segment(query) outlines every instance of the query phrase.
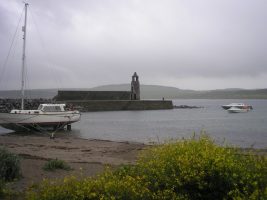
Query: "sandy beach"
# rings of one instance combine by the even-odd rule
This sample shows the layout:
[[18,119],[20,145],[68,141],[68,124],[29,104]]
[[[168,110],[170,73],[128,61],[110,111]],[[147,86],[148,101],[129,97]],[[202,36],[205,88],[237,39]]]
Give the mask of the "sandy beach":
[[[94,176],[103,171],[106,165],[113,167],[116,167],[122,164],[130,164],[134,163],[140,150],[144,149],[146,145],[140,143],[118,142],[90,139],[84,139],[78,138],[69,134],[58,134],[55,139],[50,139],[48,135],[22,134],[8,134],[0,136],[0,146],[5,148],[21,157],[21,164],[22,178],[19,180],[11,184],[12,188],[18,191],[23,191],[29,186],[34,183],[38,183],[46,178],[62,178],[68,175],[75,175]],[[66,161],[70,165],[72,169],[71,171],[57,170],[53,172],[48,172],[42,169],[44,165],[49,159],[57,159],[55,158]]]

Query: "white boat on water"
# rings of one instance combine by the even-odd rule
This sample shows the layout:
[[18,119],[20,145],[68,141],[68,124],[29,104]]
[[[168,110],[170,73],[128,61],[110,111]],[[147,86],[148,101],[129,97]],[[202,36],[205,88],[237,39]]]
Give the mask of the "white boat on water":
[[247,108],[239,108],[234,106],[226,110],[230,113],[241,113],[248,112],[250,110],[247,106]]
[[233,107],[241,109],[251,109],[249,110],[253,109],[252,106],[242,103],[233,103],[226,105],[222,105],[222,108],[226,110],[228,110]]
[[24,110],[24,93],[25,71],[25,62],[26,36],[27,14],[27,8],[29,4],[25,3],[25,16],[24,25],[22,30],[24,34],[23,35],[23,47],[22,66],[21,89],[21,110],[13,110],[9,113],[0,113],[0,126],[13,130],[31,130],[33,129],[42,130],[45,128],[51,128],[58,129],[58,128],[62,129],[66,125],[70,130],[70,124],[76,122],[80,120],[81,115],[79,111],[69,111],[65,110],[65,104],[40,104],[37,110]]

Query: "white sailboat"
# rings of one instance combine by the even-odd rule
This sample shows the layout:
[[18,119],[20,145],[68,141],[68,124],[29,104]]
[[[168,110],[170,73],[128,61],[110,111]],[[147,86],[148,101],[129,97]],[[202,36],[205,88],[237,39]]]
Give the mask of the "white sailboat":
[[21,92],[21,110],[13,110],[9,113],[0,113],[0,126],[13,130],[30,130],[34,129],[41,130],[44,128],[51,128],[51,127],[55,129],[60,128],[64,128],[66,125],[70,130],[70,124],[76,122],[80,120],[81,115],[79,111],[65,111],[65,104],[40,104],[37,110],[24,110],[24,100],[25,96],[24,92],[25,68],[25,64],[26,36],[27,14],[27,8],[29,4],[25,2],[25,14],[24,25],[22,29],[23,33],[23,53],[22,57]]

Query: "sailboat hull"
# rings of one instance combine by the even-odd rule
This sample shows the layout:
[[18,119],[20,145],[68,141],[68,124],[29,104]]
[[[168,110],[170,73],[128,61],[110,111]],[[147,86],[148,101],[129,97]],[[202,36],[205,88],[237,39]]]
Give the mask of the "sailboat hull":
[[80,120],[81,115],[80,113],[64,112],[65,113],[43,114],[26,114],[4,113],[0,113],[0,126],[1,126],[8,129],[15,130],[38,130],[44,128],[62,128],[67,125],[76,122]]

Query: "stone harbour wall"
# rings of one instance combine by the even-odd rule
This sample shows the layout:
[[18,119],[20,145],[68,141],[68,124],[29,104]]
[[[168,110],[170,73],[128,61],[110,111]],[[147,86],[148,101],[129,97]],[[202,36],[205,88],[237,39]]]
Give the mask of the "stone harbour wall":
[[58,95],[55,97],[53,98],[57,101],[63,101],[68,100],[72,101],[77,100],[77,101],[90,100],[130,100],[131,96],[131,92],[129,91],[58,91]]
[[129,110],[152,110],[169,109],[173,109],[173,105],[172,101],[168,100],[82,100],[84,101],[78,100],[74,101],[68,100],[64,100],[66,101],[58,101],[58,103],[65,103],[69,106],[67,107],[72,107],[79,110],[83,112],[94,111],[110,111]]

